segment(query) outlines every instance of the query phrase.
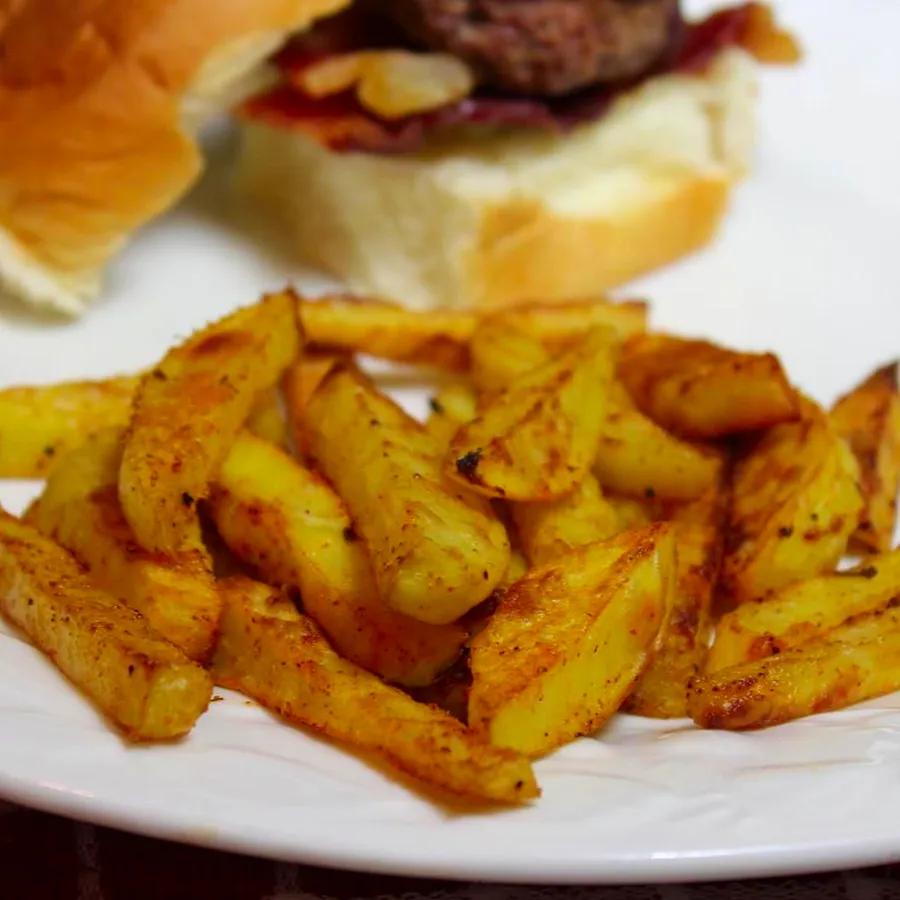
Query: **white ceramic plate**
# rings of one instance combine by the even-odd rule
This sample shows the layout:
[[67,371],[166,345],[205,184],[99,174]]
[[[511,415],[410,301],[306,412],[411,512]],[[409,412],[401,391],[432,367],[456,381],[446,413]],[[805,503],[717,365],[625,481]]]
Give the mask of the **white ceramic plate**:
[[[542,882],[658,881],[788,873],[900,859],[900,695],[755,734],[704,733],[682,722],[656,723],[622,716],[595,739],[577,742],[536,765],[545,796],[527,809],[463,816],[439,809],[356,759],[283,724],[227,691],[183,743],[149,748],[126,747],[38,653],[0,625],[0,796],[48,810],[178,840],[300,861],[404,874]],[[824,402],[900,351],[900,169],[900,69],[895,44],[900,28],[900,5],[886,0],[792,1],[781,6],[810,49],[805,68],[765,75],[762,136],[757,171],[739,191],[724,234],[710,250],[639,285],[655,299],[655,322],[682,332],[708,334],[744,347],[776,349],[801,387]],[[221,186],[209,179],[179,211],[143,232],[112,273],[107,294],[82,322],[64,325],[0,308],[0,383],[44,381],[133,370],[152,362],[175,337],[298,273],[242,237],[241,217],[224,215]],[[0,502],[19,509],[36,485],[0,485]]]

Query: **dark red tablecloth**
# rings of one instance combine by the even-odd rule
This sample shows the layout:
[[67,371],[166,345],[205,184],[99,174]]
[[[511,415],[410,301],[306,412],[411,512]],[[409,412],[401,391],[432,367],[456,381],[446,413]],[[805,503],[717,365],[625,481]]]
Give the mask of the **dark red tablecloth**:
[[900,897],[900,866],[794,878],[694,885],[626,887],[533,887],[455,883],[365,875],[285,864],[169,843],[76,822],[0,803],[0,899],[5,900],[215,900],[346,900],[350,898],[390,900],[634,900],[889,900]]

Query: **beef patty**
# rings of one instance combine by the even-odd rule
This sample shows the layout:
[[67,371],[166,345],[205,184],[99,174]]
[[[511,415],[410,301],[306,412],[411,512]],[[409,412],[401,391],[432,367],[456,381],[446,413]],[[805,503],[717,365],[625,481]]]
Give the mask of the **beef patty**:
[[484,82],[507,91],[536,95],[557,95],[572,92],[593,83],[619,81],[639,75],[659,60],[676,41],[680,28],[678,0],[379,0],[371,5],[392,18],[411,39],[433,50],[446,51],[470,63]]

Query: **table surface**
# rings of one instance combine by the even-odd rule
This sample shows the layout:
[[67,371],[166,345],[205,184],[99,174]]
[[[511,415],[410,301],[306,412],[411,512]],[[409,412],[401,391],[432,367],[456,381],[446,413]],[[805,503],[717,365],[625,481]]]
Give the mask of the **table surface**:
[[376,900],[608,900],[812,900],[886,900],[900,896],[900,865],[792,878],[690,885],[611,887],[529,887],[446,882],[364,875],[281,863],[185,846],[76,822],[0,802],[0,897],[16,900],[202,900]]

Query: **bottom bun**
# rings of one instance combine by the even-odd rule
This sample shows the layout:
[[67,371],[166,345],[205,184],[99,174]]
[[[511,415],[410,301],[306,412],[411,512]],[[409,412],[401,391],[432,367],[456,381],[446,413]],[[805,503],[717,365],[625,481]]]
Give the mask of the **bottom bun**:
[[393,156],[331,152],[304,135],[254,122],[246,124],[237,183],[240,192],[272,213],[301,261],[332,273],[356,292],[393,298],[415,308],[446,306],[491,307],[529,299],[556,300],[594,295],[694,250],[710,240],[725,208],[730,184],[745,171],[754,145],[755,63],[743,50],[732,49],[722,52],[702,75],[673,74],[654,78],[619,98],[604,117],[561,136],[528,131],[455,133],[414,153]]

